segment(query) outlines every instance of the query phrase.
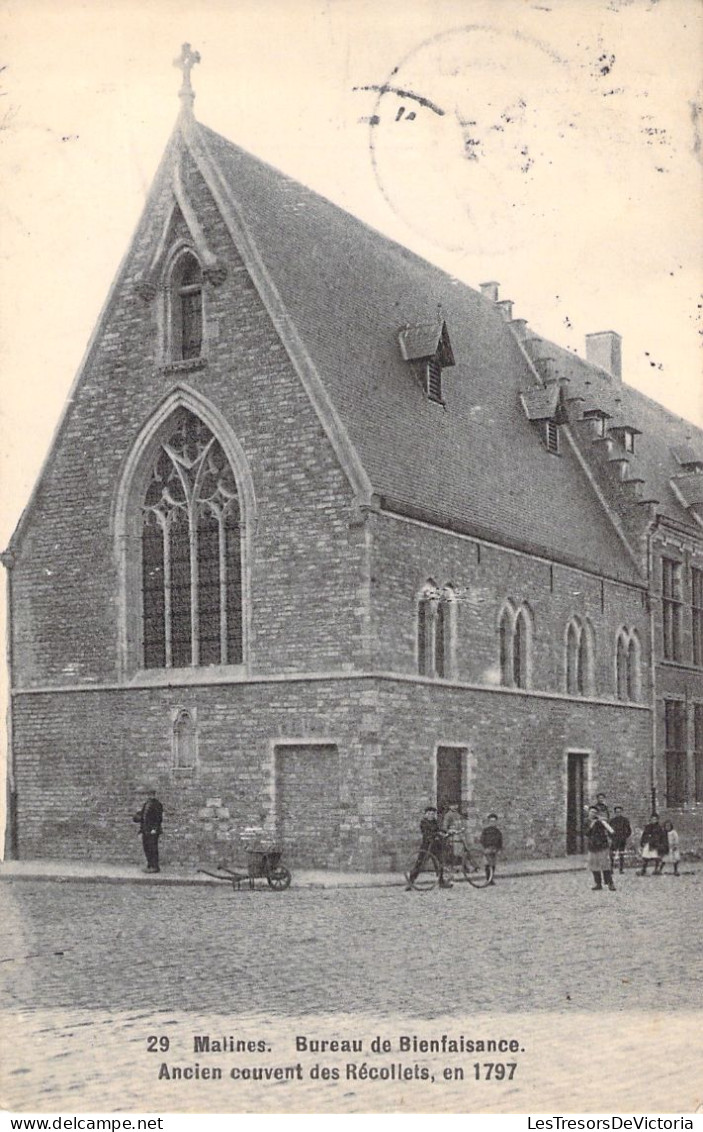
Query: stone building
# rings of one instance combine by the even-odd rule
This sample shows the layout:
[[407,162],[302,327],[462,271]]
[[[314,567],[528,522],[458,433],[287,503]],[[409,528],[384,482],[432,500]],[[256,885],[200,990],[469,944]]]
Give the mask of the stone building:
[[166,862],[224,858],[243,827],[262,823],[284,843],[291,864],[352,868],[396,866],[415,841],[418,814],[429,801],[460,800],[474,823],[495,809],[512,856],[573,853],[583,850],[583,805],[599,789],[641,821],[653,799],[695,811],[703,793],[703,435],[623,383],[618,335],[590,335],[584,361],[534,335],[489,282],[475,292],[195,121],[187,68],[181,110],[138,228],[107,301],[39,481],[4,558],[11,596],[11,840],[19,855],[127,859],[134,855],[133,811],[141,788],[153,784],[165,804]]

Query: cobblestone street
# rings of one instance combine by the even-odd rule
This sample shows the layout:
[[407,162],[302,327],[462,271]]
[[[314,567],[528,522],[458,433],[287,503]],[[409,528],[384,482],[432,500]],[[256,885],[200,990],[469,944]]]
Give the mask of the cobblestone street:
[[[682,877],[620,877],[617,892],[591,892],[587,872],[501,880],[493,890],[460,887],[418,895],[399,888],[233,892],[228,888],[163,888],[73,883],[3,882],[2,962],[5,1054],[2,1103],[14,1108],[179,1111],[394,1110],[521,1111],[552,1106],[570,1111],[601,1111],[619,1104],[643,1111],[690,1111],[702,1101],[699,1051],[703,988],[701,929],[703,872],[688,865]],[[512,1080],[484,1080],[472,1053],[442,1059],[398,1050],[398,1034],[442,1035],[517,1039],[520,1052],[478,1056],[478,1062],[516,1062]],[[465,1080],[413,1081],[396,1084],[344,1078],[348,1062],[441,1074],[443,1067],[461,1065]],[[229,1077],[232,1066],[292,1066],[300,1063],[302,1078],[263,1085]],[[263,1041],[267,1048],[241,1053],[194,1051],[193,1034]],[[362,1051],[316,1054],[296,1048],[295,1036],[362,1041]],[[159,1078],[160,1066],[193,1066],[197,1063],[222,1068],[224,1080]],[[341,1080],[310,1080],[313,1064],[341,1067]],[[392,1041],[385,1055],[372,1052],[370,1041],[378,1033]],[[168,1051],[147,1049],[150,1036],[169,1038]],[[652,1042],[662,1045],[663,1057],[647,1058]]]

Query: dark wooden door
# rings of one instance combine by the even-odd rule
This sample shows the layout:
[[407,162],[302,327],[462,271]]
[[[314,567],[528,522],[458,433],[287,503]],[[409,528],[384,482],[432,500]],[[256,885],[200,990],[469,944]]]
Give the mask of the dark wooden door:
[[566,829],[566,854],[582,854],[585,850],[585,815],[587,772],[587,765],[588,755],[580,752],[569,752],[567,770],[567,806]]
[[445,810],[451,802],[460,806],[462,801],[462,748],[448,747],[438,747],[436,756],[437,762],[436,774],[437,790],[437,806],[439,810]]

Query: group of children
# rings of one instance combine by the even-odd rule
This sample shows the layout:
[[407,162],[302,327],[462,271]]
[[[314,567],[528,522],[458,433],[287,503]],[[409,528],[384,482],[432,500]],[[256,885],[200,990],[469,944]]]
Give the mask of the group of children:
[[[614,890],[613,874],[616,858],[622,874],[627,844],[632,834],[631,825],[620,806],[615,805],[612,820],[603,794],[598,794],[596,801],[587,811],[586,831],[589,853],[589,866],[594,878],[593,890],[601,890],[604,882],[608,889]],[[648,864],[653,863],[653,875],[661,875],[667,862],[673,866],[674,875],[679,875],[678,869],[680,860],[679,837],[670,820],[660,824],[658,813],[653,812],[649,822],[643,829],[640,840],[640,852],[643,864],[637,874],[643,876],[647,874]]]
[[[597,794],[596,802],[587,809],[586,831],[589,853],[589,869],[593,872],[594,890],[615,889],[613,878],[616,862],[620,873],[624,872],[625,854],[633,830],[621,806],[614,806],[612,819],[604,794]],[[444,863],[449,854],[460,856],[462,846],[466,843],[465,817],[461,814],[457,803],[448,803],[441,813],[433,806],[426,807],[420,825],[422,840],[416,863],[408,878],[408,889],[412,888],[427,853],[435,854],[440,864],[440,887],[451,887],[452,883],[444,874]],[[653,812],[649,822],[643,829],[640,840],[641,867],[637,875],[646,876],[649,863],[653,864],[653,875],[661,875],[667,862],[672,865],[674,875],[679,875],[680,850],[678,834],[670,820],[660,824],[658,813]],[[491,877],[488,883],[493,884],[497,856],[504,846],[496,813],[489,813],[479,839],[485,856],[486,875]]]

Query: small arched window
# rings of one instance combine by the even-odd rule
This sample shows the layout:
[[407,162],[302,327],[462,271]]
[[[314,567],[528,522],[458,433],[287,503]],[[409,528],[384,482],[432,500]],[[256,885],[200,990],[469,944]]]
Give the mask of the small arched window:
[[193,360],[201,357],[203,341],[203,275],[199,261],[191,251],[184,251],[176,260],[171,271],[169,295],[169,320],[171,360],[175,362]]
[[418,672],[422,675],[443,678],[449,677],[452,673],[455,647],[456,617],[455,595],[451,586],[447,585],[440,590],[431,579],[425,584],[418,598],[417,615],[417,646]]
[[532,650],[532,617],[528,606],[524,603],[517,608],[509,599],[502,608],[498,623],[500,659],[501,682],[505,687],[525,688],[529,687],[531,680]]
[[594,648],[594,636],[591,624],[588,620],[584,621],[577,617],[572,617],[567,626],[565,646],[566,656],[566,693],[573,696],[591,696],[595,694]]
[[637,702],[641,699],[641,647],[637,632],[626,627],[622,627],[617,634],[615,656],[615,686],[617,698],[624,701]]
[[195,768],[196,758],[196,728],[195,721],[191,713],[186,710],[178,710],[173,726],[173,755],[175,768],[189,770]]

